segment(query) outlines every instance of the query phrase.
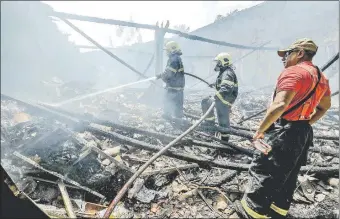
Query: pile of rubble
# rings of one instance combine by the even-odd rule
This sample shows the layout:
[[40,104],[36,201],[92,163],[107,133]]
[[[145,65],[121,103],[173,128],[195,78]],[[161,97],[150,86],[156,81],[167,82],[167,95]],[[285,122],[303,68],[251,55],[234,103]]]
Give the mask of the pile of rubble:
[[[66,217],[70,214],[65,195],[60,188],[60,183],[64,182],[71,204],[71,209],[77,217],[88,217],[103,216],[108,205],[131,176],[159,150],[183,132],[200,117],[200,99],[204,97],[205,93],[190,93],[186,95],[185,109],[186,115],[181,124],[169,122],[161,117],[162,112],[160,108],[152,107],[139,102],[140,91],[132,89],[103,95],[66,105],[61,108],[27,104],[2,95],[1,108],[1,164],[20,190],[24,192],[32,199],[50,216]],[[233,135],[230,144],[224,145],[209,132],[199,128],[179,142],[165,154],[157,159],[135,182],[113,212],[113,217],[126,218],[151,217],[178,217],[195,218],[218,217],[226,218],[235,216],[232,206],[233,201],[242,197],[247,181],[247,169],[250,163],[253,150],[249,141],[240,135]],[[308,163],[302,170],[298,180],[298,187],[294,195],[294,201],[289,212],[291,217],[334,217],[339,214],[338,208],[339,182],[338,166],[339,132],[337,108],[332,108],[328,114],[314,126],[315,142],[310,151]],[[252,134],[262,116],[237,124],[241,119],[259,111],[268,104],[270,96],[268,92],[261,91],[251,96],[241,94],[232,110],[233,129]]]

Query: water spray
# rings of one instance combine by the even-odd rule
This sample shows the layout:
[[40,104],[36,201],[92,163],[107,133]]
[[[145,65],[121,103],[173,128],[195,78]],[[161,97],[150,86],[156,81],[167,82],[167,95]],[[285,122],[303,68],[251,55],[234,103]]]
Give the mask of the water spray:
[[85,99],[89,97],[91,97],[104,93],[108,92],[122,88],[137,84],[153,80],[158,79],[154,76],[146,79],[137,81],[111,88],[110,88],[103,90],[88,94],[72,98],[68,100],[60,102],[60,103],[53,104],[49,104],[50,106],[54,106],[56,107],[69,103],[80,100]]

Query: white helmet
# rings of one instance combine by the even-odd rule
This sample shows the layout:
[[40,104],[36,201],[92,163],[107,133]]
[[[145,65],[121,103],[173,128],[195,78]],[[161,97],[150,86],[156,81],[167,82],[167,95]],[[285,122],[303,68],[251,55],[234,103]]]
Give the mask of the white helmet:
[[181,50],[178,43],[174,41],[170,41],[166,43],[164,50],[167,50],[165,51],[169,54],[172,54],[177,52],[181,52]]
[[221,66],[223,67],[231,65],[231,55],[227,53],[223,52],[221,53],[219,53],[214,59],[214,61],[218,62],[217,65],[217,66]]

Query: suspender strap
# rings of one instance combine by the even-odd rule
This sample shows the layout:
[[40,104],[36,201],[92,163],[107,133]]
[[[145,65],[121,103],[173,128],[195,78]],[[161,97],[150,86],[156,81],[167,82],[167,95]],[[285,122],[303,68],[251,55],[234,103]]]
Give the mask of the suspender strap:
[[283,117],[294,110],[298,108],[303,104],[314,94],[319,83],[321,78],[321,73],[318,67],[316,66],[315,66],[317,70],[318,76],[318,80],[312,91],[303,99],[295,105],[286,111],[280,116]]

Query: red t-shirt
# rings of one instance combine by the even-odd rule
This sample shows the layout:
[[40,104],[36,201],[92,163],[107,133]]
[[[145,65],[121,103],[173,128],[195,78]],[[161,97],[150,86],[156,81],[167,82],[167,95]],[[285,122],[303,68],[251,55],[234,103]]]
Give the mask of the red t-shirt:
[[[296,93],[290,104],[286,110],[290,109],[292,107],[298,103],[304,98],[312,91],[314,87],[317,82],[318,78],[317,70],[310,61],[305,61],[297,65],[286,68],[280,75],[277,81],[276,89],[276,93],[283,91],[295,91]],[[321,71],[321,78],[317,88],[314,94],[303,105],[284,116],[283,118],[290,121],[303,120],[309,120],[316,107],[320,101],[323,96],[330,96],[331,93],[328,80]]]

